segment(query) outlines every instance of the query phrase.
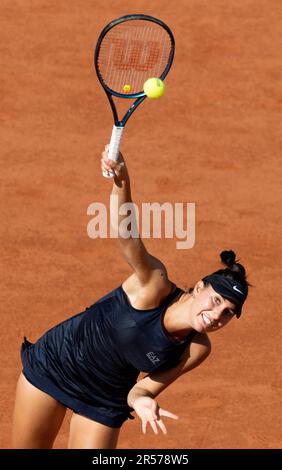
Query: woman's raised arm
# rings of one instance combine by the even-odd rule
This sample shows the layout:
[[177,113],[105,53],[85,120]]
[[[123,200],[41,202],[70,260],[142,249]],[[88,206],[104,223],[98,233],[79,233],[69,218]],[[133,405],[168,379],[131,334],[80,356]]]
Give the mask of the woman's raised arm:
[[137,228],[136,222],[131,194],[130,180],[125,161],[123,156],[120,152],[117,163],[108,159],[108,145],[102,154],[101,165],[102,171],[113,169],[115,173],[113,180],[113,186],[111,194],[111,198],[113,197],[111,207],[114,207],[115,213],[118,211],[118,217],[111,217],[111,223],[114,230],[118,235],[119,244],[123,255],[127,262],[133,269],[142,285],[148,284],[152,279],[152,277],[160,278],[167,283],[167,274],[165,266],[155,257],[148,253],[138,232],[135,230],[134,236],[128,232],[128,228],[124,227],[122,222],[128,215],[127,211],[121,215],[120,209],[123,204],[128,204],[128,208],[131,212],[131,219]]

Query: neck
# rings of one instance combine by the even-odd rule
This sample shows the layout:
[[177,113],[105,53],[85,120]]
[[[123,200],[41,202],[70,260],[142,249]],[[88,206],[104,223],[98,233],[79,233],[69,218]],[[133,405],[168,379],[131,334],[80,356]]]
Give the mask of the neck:
[[174,338],[178,340],[181,340],[189,334],[193,329],[189,322],[189,317],[190,307],[192,300],[191,294],[184,293],[178,298],[168,307],[165,313],[164,318],[164,326],[167,332]]

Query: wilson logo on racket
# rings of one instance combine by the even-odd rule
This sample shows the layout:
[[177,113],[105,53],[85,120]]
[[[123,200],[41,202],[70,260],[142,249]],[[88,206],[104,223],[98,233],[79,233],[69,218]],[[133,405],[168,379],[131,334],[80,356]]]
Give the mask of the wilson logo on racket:
[[112,52],[113,56],[113,64],[116,69],[124,71],[134,70],[140,72],[149,72],[156,64],[160,55],[160,51],[159,44],[154,41],[147,41],[144,48],[144,41],[138,40],[132,40],[128,41],[117,38],[112,40],[113,48]]

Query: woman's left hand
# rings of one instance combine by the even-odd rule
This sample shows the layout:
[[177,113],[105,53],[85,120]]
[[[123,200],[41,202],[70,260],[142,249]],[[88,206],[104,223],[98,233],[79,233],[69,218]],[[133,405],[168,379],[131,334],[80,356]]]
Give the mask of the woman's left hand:
[[152,398],[146,396],[142,396],[135,399],[133,404],[133,408],[136,412],[142,422],[142,430],[145,435],[148,422],[150,424],[155,434],[158,434],[158,426],[164,434],[168,434],[164,423],[160,417],[163,416],[171,418],[177,420],[178,416],[170,412],[159,407],[157,401]]

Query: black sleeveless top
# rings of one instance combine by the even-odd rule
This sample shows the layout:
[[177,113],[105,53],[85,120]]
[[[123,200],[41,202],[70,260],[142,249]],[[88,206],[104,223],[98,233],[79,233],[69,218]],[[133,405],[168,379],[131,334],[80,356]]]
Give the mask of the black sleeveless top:
[[[34,344],[25,340],[22,346],[23,373],[29,381],[42,390],[48,393],[66,406],[81,414],[114,427],[119,427],[116,422],[122,422],[128,418],[131,410],[127,404],[127,395],[136,382],[140,371],[149,372],[168,369],[175,366],[189,343],[196,332],[194,331],[181,342],[170,339],[163,326],[163,316],[170,303],[182,292],[178,287],[165,298],[159,307],[146,310],[138,310],[132,306],[123,288],[119,286],[82,312],[66,320],[48,331]],[[106,418],[99,419],[102,410]]]

